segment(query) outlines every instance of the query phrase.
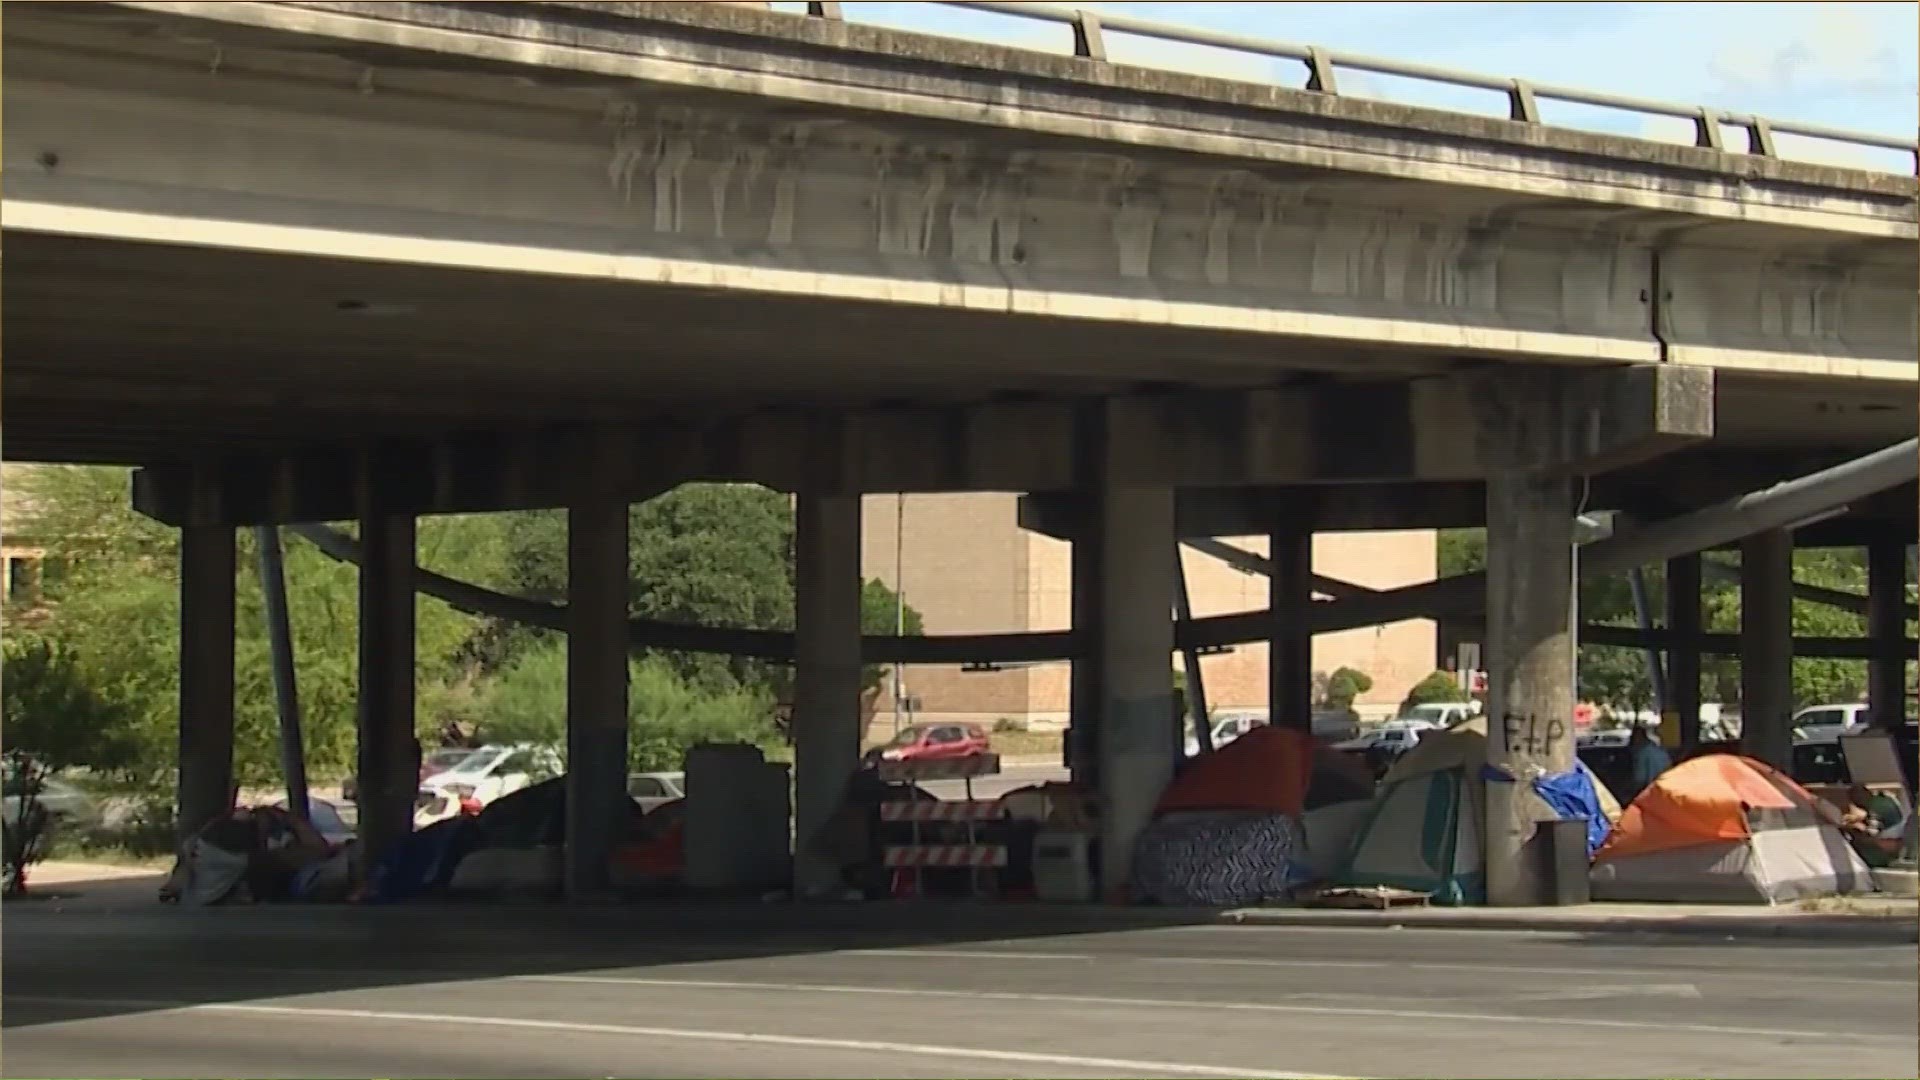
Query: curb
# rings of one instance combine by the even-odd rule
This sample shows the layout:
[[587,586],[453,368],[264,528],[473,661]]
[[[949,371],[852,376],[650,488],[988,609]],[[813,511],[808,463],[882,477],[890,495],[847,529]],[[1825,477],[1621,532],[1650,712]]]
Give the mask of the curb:
[[1212,921],[1218,925],[1370,928],[1377,929],[1710,935],[1721,937],[1787,938],[1905,943],[1920,941],[1920,922],[1912,915],[1864,916],[1789,915],[1779,918],[1709,915],[1583,917],[1579,916],[1477,914],[1459,918],[1424,917],[1407,912],[1379,911],[1324,912],[1298,909],[1244,909],[1220,913]]

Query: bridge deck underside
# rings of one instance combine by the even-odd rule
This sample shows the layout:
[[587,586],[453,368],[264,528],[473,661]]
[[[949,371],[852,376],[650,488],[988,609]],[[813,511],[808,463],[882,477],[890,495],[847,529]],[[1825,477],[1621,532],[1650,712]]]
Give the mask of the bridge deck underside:
[[[1455,360],[1408,350],[1337,348],[1227,332],[761,295],[10,233],[3,301],[8,361],[5,419],[9,457],[142,463],[186,459],[213,447],[276,449],[354,437],[420,436],[567,421],[608,421],[690,409],[726,412],[769,406],[877,405],[1106,394],[1148,387],[1257,387],[1328,376],[1388,382],[1451,370]],[[1911,434],[1916,424],[1913,396],[1881,382],[1722,374],[1716,436],[1725,445],[1873,448]]]
[[8,233],[4,292],[9,453],[19,456],[144,461],[188,456],[210,445],[270,447],[352,436],[425,435],[558,420],[611,421],[680,406],[727,411],[765,406],[964,402],[1019,395],[1070,396],[1120,392],[1146,385],[1259,386],[1330,370],[1379,379],[1450,369],[1446,357],[1326,347],[1278,349],[1271,337],[1075,320],[687,289]]

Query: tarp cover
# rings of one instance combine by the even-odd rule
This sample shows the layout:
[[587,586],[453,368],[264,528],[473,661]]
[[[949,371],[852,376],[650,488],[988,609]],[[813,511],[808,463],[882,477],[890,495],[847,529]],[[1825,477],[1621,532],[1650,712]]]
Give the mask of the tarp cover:
[[1363,768],[1306,731],[1261,724],[1215,751],[1193,759],[1164,791],[1156,808],[1157,815],[1181,811],[1232,810],[1298,815],[1304,810],[1371,795],[1373,784]]
[[1585,819],[1587,826],[1587,855],[1590,860],[1604,842],[1611,829],[1611,823],[1600,803],[1597,785],[1588,770],[1583,767],[1577,767],[1564,773],[1538,777],[1532,783],[1535,793],[1564,820]]

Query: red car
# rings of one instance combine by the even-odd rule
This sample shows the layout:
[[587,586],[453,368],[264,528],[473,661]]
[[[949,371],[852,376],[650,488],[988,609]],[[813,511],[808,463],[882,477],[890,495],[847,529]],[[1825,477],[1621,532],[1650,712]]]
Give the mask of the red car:
[[904,761],[937,760],[971,757],[987,753],[991,750],[989,736],[983,727],[970,724],[914,725],[902,730],[887,744],[869,751],[867,756],[870,761]]

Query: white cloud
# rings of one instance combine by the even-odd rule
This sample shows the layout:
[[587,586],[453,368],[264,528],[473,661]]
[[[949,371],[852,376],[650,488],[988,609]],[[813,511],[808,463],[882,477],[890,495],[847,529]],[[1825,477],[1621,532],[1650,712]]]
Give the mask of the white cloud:
[[1911,89],[1916,85],[1912,72],[1903,70],[1897,50],[1862,12],[1844,7],[1820,5],[1802,19],[1792,20],[1790,33],[1783,35],[1775,24],[1765,37],[1745,36],[1724,44],[1708,63],[1709,73],[1735,93],[1789,94],[1794,93],[1876,93]]

